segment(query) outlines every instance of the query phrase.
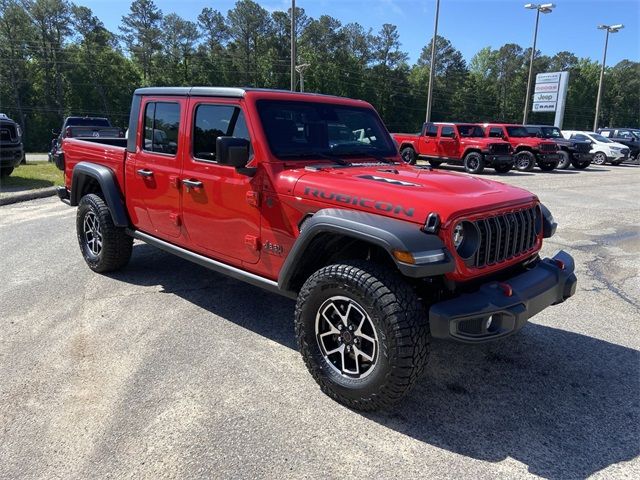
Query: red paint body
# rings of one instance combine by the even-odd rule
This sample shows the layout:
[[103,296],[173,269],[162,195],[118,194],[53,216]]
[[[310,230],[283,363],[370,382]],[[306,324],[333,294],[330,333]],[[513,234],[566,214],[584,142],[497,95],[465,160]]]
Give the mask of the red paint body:
[[[483,125],[485,129],[485,133],[489,136],[493,134],[497,135],[500,130],[501,134],[501,138],[510,143],[515,152],[526,149],[536,153],[542,152],[553,153],[557,151],[557,145],[552,141],[540,138],[535,136],[517,137],[510,136],[506,127],[518,127],[523,128],[522,125],[492,123]],[[492,137],[491,140],[497,137]]]
[[[434,159],[440,159],[449,161],[462,163],[465,156],[472,151],[484,153],[488,151],[491,144],[504,144],[508,143],[501,139],[481,137],[465,137],[460,134],[459,129],[459,125],[472,126],[476,126],[481,129],[481,125],[471,124],[433,123],[424,125],[422,131],[418,134],[394,133],[392,135],[398,144],[400,151],[407,146],[411,146],[419,156]],[[455,138],[448,137],[442,135],[443,129],[447,128],[452,129],[456,134]],[[430,135],[427,134],[428,125],[438,129]]]
[[[177,156],[171,158],[142,150],[143,128],[138,128],[136,153],[128,153],[125,148],[73,139],[64,139],[66,187],[71,188],[72,169],[81,160],[105,165],[115,173],[133,227],[187,249],[271,279],[276,279],[286,257],[299,234],[298,224],[306,215],[327,207],[354,209],[387,216],[413,223],[418,230],[431,212],[437,212],[443,222],[439,234],[452,252],[451,230],[455,220],[463,216],[471,219],[538,204],[536,196],[522,189],[467,175],[404,165],[396,154],[397,164],[335,168],[321,160],[279,160],[270,152],[256,107],[256,100],[267,99],[328,103],[371,108],[366,102],[334,97],[271,91],[247,91],[243,98],[191,97],[171,97],[171,101],[182,104]],[[249,166],[258,168],[254,176],[244,175],[231,166],[193,160],[191,145],[194,111],[198,104],[229,104],[241,108],[250,134],[253,156]],[[508,261],[475,270],[468,269],[460,261],[455,271],[446,275],[453,280],[462,281],[482,276],[518,263],[541,249],[541,233],[534,249]],[[410,186],[401,186],[360,178],[364,174],[409,182]],[[202,181],[202,188],[188,190],[181,182],[189,179]],[[143,122],[144,104],[162,97],[143,97],[138,122]],[[136,171],[147,168],[155,171],[152,179],[141,177]],[[304,167],[319,164],[328,166],[313,171]],[[473,138],[473,142],[484,143],[495,139]],[[375,162],[370,158],[357,158],[353,162]]]

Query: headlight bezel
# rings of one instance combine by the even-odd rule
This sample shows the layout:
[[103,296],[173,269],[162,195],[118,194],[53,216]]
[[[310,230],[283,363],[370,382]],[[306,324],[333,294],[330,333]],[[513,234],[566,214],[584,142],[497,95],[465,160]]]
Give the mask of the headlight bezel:
[[[459,220],[453,227],[451,231],[451,243],[456,253],[462,260],[466,261],[472,258],[476,253],[479,247],[480,241],[480,233],[475,223],[468,220]],[[460,227],[462,230],[462,238],[458,246],[456,248],[456,232]]]

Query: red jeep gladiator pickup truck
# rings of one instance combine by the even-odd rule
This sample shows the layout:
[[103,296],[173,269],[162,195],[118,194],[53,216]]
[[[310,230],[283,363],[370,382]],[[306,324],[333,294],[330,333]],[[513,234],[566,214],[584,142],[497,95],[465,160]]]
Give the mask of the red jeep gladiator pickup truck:
[[539,258],[543,239],[554,235],[557,223],[536,196],[524,190],[466,175],[407,165],[400,159],[392,139],[375,110],[366,102],[336,97],[255,89],[202,87],[138,88],[133,96],[128,139],[65,139],[65,186],[58,191],[62,201],[78,207],[76,224],[79,246],[87,265],[97,273],[123,268],[130,259],[134,237],[205,267],[295,299],[295,330],[299,348],[308,369],[326,394],[352,408],[372,410],[390,405],[408,392],[425,366],[430,336],[473,344],[501,338],[520,330],[531,316],[572,296],[576,287],[573,258],[562,250],[554,258]]
[[444,162],[458,164],[462,164],[468,173],[480,173],[484,170],[485,166],[492,167],[499,173],[505,173],[511,170],[513,166],[512,151],[509,144],[501,139],[487,139],[481,125],[461,123],[432,123],[428,122],[423,125],[422,131],[418,134],[392,134],[398,144],[402,159],[407,163],[414,164],[418,158],[428,159],[432,166],[436,167]]
[[524,125],[506,124],[495,124],[489,123],[484,125],[487,136],[493,139],[500,138],[510,143],[514,150],[514,164],[517,169],[521,171],[532,171],[537,162],[538,167],[543,171],[551,171],[555,169],[562,158],[557,143],[551,140],[541,138],[530,132]]

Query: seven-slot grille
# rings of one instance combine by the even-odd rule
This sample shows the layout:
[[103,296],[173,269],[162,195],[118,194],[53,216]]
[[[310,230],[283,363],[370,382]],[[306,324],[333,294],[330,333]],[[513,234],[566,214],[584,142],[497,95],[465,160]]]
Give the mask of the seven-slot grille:
[[586,142],[578,142],[580,143],[576,143],[576,150],[581,153],[589,153],[591,149],[591,144]]
[[490,144],[489,149],[490,152],[494,154],[509,154],[510,152],[510,145],[507,143],[502,144],[496,143],[492,144]]
[[555,152],[557,149],[557,145],[554,143],[541,143],[540,145],[540,149],[541,151],[550,152]]
[[474,222],[480,234],[480,240],[478,250],[472,259],[472,267],[478,268],[497,263],[522,254],[535,247],[536,240],[536,207],[526,209],[481,219]]

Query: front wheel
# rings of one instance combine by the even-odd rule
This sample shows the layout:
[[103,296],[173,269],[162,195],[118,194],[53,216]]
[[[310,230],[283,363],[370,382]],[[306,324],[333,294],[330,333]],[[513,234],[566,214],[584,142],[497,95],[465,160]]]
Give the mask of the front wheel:
[[572,164],[574,168],[582,170],[587,168],[591,163],[591,160],[588,160],[584,161],[573,161]]
[[494,166],[494,170],[498,173],[502,173],[500,174],[506,173],[512,170],[513,166],[512,164],[501,164],[503,165],[498,165]]
[[593,158],[592,163],[596,165],[603,165],[605,164],[607,160],[607,156],[602,152],[599,152],[595,153]]
[[532,171],[535,166],[535,156],[532,152],[524,150],[517,153],[514,158],[514,163],[517,170],[522,171],[528,172]]
[[401,150],[401,157],[404,162],[408,164],[413,165],[416,163],[417,159],[417,155],[415,151],[412,147],[408,146],[410,147],[406,147]]
[[554,162],[542,162],[539,164],[539,168],[543,171],[547,172],[552,171],[556,168],[557,164]]
[[324,393],[350,408],[369,411],[387,407],[403,398],[415,384],[426,364],[428,345],[428,323],[423,306],[412,289],[399,274],[387,268],[366,261],[352,261],[325,267],[313,274],[304,284],[298,297],[295,316],[296,335],[300,351],[309,371]]
[[569,153],[565,151],[560,151],[558,152],[561,158],[557,166],[558,169],[568,169],[571,164],[571,159]]
[[124,228],[115,226],[109,210],[103,199],[94,193],[83,196],[79,203],[76,220],[76,226],[78,242],[85,261],[91,270],[99,273],[103,273],[117,270],[123,267],[128,263],[132,252],[133,238],[126,234]]
[[483,172],[485,165],[483,155],[477,152],[470,152],[465,156],[464,161],[464,166],[465,170],[469,173],[475,174],[479,174]]

